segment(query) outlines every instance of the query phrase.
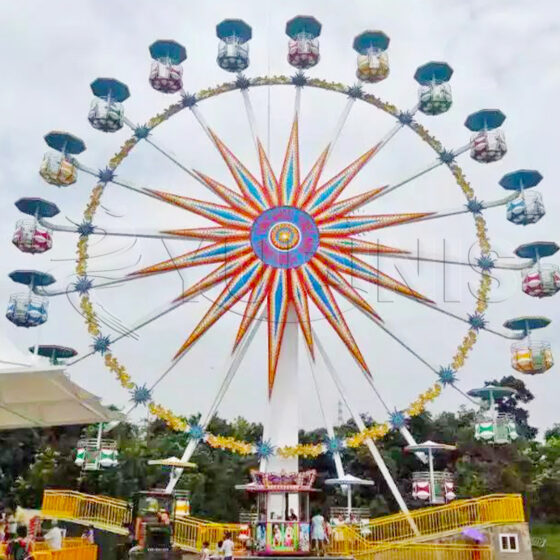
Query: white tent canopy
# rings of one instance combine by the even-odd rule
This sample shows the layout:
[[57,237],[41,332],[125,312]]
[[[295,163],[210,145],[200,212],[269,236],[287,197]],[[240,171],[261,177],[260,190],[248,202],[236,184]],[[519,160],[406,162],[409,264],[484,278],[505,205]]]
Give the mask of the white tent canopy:
[[66,425],[89,424],[119,420],[123,418],[122,414],[110,410],[101,404],[99,398],[73,383],[60,367],[50,367],[46,368],[21,368],[0,371],[0,430]]
[[63,366],[51,366],[48,360],[20,350],[0,331],[0,430],[68,425],[91,424],[119,421],[125,417],[120,413],[113,411],[102,405],[99,398],[75,384],[65,372]]

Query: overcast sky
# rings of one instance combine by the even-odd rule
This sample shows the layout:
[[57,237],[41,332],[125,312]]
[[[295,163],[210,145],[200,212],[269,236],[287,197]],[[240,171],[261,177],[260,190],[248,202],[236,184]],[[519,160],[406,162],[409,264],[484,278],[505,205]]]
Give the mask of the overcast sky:
[[[37,172],[45,145],[41,137],[51,129],[68,130],[84,139],[88,149],[80,158],[86,165],[101,169],[131,132],[105,134],[91,128],[86,118],[91,96],[88,84],[98,76],[116,77],[128,84],[132,95],[125,103],[127,118],[141,124],[176,99],[150,89],[148,47],[155,39],[175,39],[187,46],[188,58],[184,65],[184,88],[191,93],[234,78],[217,67],[215,25],[226,17],[242,18],[253,27],[249,75],[294,74],[286,59],[285,21],[298,14],[312,14],[322,22],[321,63],[308,74],[349,84],[355,83],[355,54],[351,47],[353,36],[368,28],[383,29],[390,37],[390,78],[365,88],[407,110],[417,100],[417,85],[412,78],[416,67],[430,60],[445,60],[453,66],[454,107],[444,116],[418,118],[450,149],[465,145],[470,134],[463,124],[468,113],[487,107],[503,109],[507,117],[504,127],[509,150],[503,161],[485,166],[465,156],[460,161],[480,200],[495,200],[506,194],[497,183],[503,174],[521,168],[537,168],[545,177],[540,186],[548,213],[538,224],[524,227],[507,222],[504,207],[486,211],[490,239],[500,255],[508,258],[519,244],[536,240],[560,241],[558,182],[560,174],[558,121],[555,108],[560,90],[560,9],[554,0],[425,0],[272,1],[104,0],[21,0],[0,3],[3,84],[0,93],[3,111],[0,162],[3,255],[0,285],[5,302],[16,287],[6,276],[14,268],[35,268],[53,273],[62,287],[71,281],[76,238],[58,232],[51,252],[34,257],[20,253],[10,242],[15,221],[21,217],[13,204],[20,196],[41,196],[56,203],[61,210],[57,222],[79,221],[94,181],[84,174],[69,188],[59,189],[43,182]],[[240,306],[218,322],[156,390],[155,399],[183,415],[205,410],[218,387],[239,321]],[[341,302],[380,391],[391,407],[403,408],[436,379],[432,373],[368,321]],[[466,326],[440,314],[359,283],[359,287],[390,327],[433,364],[447,365],[465,333]],[[217,290],[186,305],[139,332],[139,339],[121,342],[113,348],[137,382],[150,384],[159,376],[208,307]],[[95,302],[128,326],[178,295],[184,283],[192,283],[210,268],[135,281],[94,295]],[[96,225],[129,230],[194,227],[205,221],[111,185],[95,221]],[[466,258],[476,235],[471,216],[463,216],[380,231],[380,241],[428,255],[441,255],[445,243],[447,256]],[[385,273],[404,276],[411,285],[454,313],[466,314],[476,307],[469,289],[477,280],[473,270],[407,263],[382,262]],[[348,190],[348,196],[403,179],[433,160],[433,153],[409,131],[402,131],[365,169]],[[183,162],[233,187],[227,169],[187,110],[156,130],[153,138]],[[266,332],[261,327],[220,409],[220,415],[263,420],[266,400]],[[444,210],[465,203],[449,172],[441,168],[367,208],[367,213]],[[496,274],[500,285],[486,316],[494,327],[517,315],[546,315],[554,321],[541,337],[551,341],[560,361],[559,298],[538,300],[521,293],[519,272]],[[339,95],[303,90],[301,125],[301,169],[305,174],[330,137],[346,99]],[[118,171],[121,176],[138,184],[211,200],[210,195],[148,145],[140,145]],[[160,241],[105,239],[91,247],[90,269],[112,278],[169,257]],[[365,104],[356,103],[323,177],[328,178],[378,141],[392,127],[392,120]],[[199,105],[204,118],[254,173],[257,163],[241,98],[236,91]],[[271,158],[276,170],[280,167],[294,109],[292,87],[252,92],[259,129],[270,141]],[[484,332],[460,375],[459,387],[466,390],[511,373],[509,342]],[[315,310],[316,329],[358,408],[382,420],[386,416],[340,341]],[[73,346],[83,354],[91,343],[81,317],[72,307],[75,297],[52,299],[49,322],[39,331],[40,342]],[[531,407],[531,421],[542,429],[560,420],[558,409],[559,370],[557,365],[543,376],[522,378],[536,397]],[[68,370],[74,380],[111,403],[127,408],[129,398],[96,356]],[[304,350],[300,345],[298,386],[292,388],[300,403],[300,422],[305,428],[321,424]],[[0,331],[23,349],[37,341],[37,329],[18,329],[4,319]],[[468,402],[449,387],[431,410],[452,410]],[[337,397],[331,383],[323,375],[328,414],[337,419]],[[166,246],[173,256],[194,248],[193,243],[171,242]]]

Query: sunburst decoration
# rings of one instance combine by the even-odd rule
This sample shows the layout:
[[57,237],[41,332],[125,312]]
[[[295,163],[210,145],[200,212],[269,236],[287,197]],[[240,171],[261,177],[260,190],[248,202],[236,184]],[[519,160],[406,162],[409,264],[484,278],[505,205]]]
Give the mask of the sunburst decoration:
[[376,151],[375,145],[327,181],[321,182],[327,151],[322,153],[304,178],[300,178],[298,118],[296,113],[291,129],[283,165],[279,176],[275,175],[263,147],[259,144],[260,179],[256,178],[211,130],[211,135],[238,188],[236,192],[201,172],[196,174],[225,204],[217,204],[159,191],[150,191],[154,197],[209,219],[218,227],[194,230],[170,230],[174,235],[197,237],[208,244],[196,250],[134,272],[135,276],[149,275],[173,269],[212,264],[219,265],[216,269],[177,298],[184,299],[225,281],[222,291],[175,355],[178,359],[215,323],[241,299],[250,293],[234,344],[234,348],[241,342],[261,308],[266,305],[268,320],[268,392],[272,392],[289,308],[293,306],[305,341],[313,355],[313,339],[310,326],[310,300],[314,304],[336,332],[363,370],[369,375],[369,369],[335,299],[337,293],[361,309],[371,318],[380,320],[375,311],[353,287],[346,277],[355,277],[407,296],[428,301],[424,296],[366,263],[357,254],[403,253],[402,250],[357,239],[354,235],[426,217],[425,213],[390,214],[354,216],[349,215],[357,206],[375,198],[384,188],[377,188],[360,195],[339,201],[340,196]]

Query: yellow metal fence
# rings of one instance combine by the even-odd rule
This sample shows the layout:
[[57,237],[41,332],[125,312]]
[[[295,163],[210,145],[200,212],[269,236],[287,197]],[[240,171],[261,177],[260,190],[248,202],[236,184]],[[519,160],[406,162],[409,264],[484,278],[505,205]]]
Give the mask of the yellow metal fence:
[[487,546],[481,546],[475,547],[467,545],[441,544],[408,544],[378,552],[372,551],[355,555],[356,560],[493,560],[493,553],[491,548]]
[[442,506],[424,508],[412,511],[411,516],[419,532],[419,536],[415,534],[406,515],[401,513],[373,520],[368,524],[360,527],[360,534],[365,540],[364,546],[368,549],[381,543],[426,539],[449,533],[459,532],[462,528],[477,526],[486,526],[500,524],[525,522],[522,496],[513,494],[496,494],[467,500],[458,500]]
[[[402,554],[403,546],[415,542],[427,541],[460,532],[463,528],[525,522],[525,518],[521,496],[512,494],[497,494],[468,500],[460,500],[438,507],[430,507],[412,511],[411,516],[419,532],[415,534],[406,515],[401,513],[372,520],[370,523],[359,526],[339,526],[334,529],[326,551],[331,555],[355,556],[363,560],[368,560],[374,552],[376,560],[392,560],[399,549]],[[45,516],[93,524],[100,528],[122,533],[124,525],[130,521],[130,511],[127,502],[110,498],[88,495],[70,491],[47,490],[44,494],[42,512]],[[240,552],[243,548],[243,541],[240,535],[247,532],[247,525],[210,522],[192,517],[175,520],[175,545],[192,550],[201,550],[203,542],[208,542],[211,548],[215,548],[218,542],[224,539],[225,532],[230,532]],[[412,560],[423,560],[437,556],[429,556],[430,544],[415,548],[412,552],[417,556],[406,556]],[[445,558],[461,560],[472,558],[458,548],[446,554]],[[479,554],[471,557],[486,560],[482,549]]]
[[130,509],[127,501],[101,496],[90,495],[72,491],[60,490],[45,490],[41,511],[44,516],[75,521],[83,523],[90,523],[100,528],[119,533],[127,533],[126,525],[130,522]]
[[[48,545],[45,541],[41,541],[33,543],[32,552],[33,559],[38,560],[97,560],[97,546],[86,542],[80,538],[67,538],[63,540],[63,548],[59,551],[54,551],[50,550]],[[7,546],[5,542],[0,545],[0,558],[5,559]]]

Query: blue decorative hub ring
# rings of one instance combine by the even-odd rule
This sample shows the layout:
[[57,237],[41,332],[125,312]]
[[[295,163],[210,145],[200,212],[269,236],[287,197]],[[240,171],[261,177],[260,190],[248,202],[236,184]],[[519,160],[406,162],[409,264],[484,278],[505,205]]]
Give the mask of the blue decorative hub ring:
[[303,210],[289,206],[279,206],[267,210],[257,217],[251,229],[250,241],[255,254],[266,264],[276,268],[287,269],[300,267],[311,259],[319,246],[319,231],[312,217]]

